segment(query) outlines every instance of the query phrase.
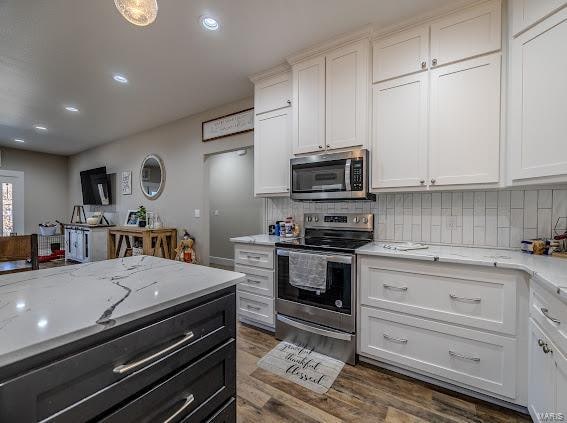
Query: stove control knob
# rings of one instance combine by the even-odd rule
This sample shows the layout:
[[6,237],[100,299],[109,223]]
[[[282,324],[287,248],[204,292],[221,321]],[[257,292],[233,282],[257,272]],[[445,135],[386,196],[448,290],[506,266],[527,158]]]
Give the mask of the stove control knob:
[[315,222],[318,222],[319,221],[319,217],[317,216],[315,216],[314,219]]
[[363,216],[362,221],[365,225],[366,224],[368,223],[368,218],[364,217]]
[[307,216],[307,221],[310,222],[312,221],[312,217],[311,216]]
[[353,220],[354,223],[359,223],[360,220],[359,217],[354,217]]

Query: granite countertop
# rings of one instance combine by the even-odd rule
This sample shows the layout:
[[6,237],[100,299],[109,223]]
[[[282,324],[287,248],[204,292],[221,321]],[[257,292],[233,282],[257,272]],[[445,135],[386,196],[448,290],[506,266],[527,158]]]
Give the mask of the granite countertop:
[[237,284],[243,278],[244,274],[147,256],[137,256],[6,275],[0,277],[0,367],[97,333],[109,328],[132,321],[144,316]]
[[263,234],[255,235],[230,238],[230,241],[234,243],[241,243],[263,245],[270,246],[274,246],[276,242],[280,242],[280,240],[288,240],[291,238],[287,238],[278,236]]
[[376,242],[357,249],[356,253],[360,255],[370,255],[388,257],[393,257],[440,262],[487,266],[525,271],[537,282],[539,282],[555,292],[567,302],[567,260],[548,256],[540,256],[523,253],[519,251],[467,247],[431,246],[427,249],[408,251],[400,251],[384,248],[387,243]]

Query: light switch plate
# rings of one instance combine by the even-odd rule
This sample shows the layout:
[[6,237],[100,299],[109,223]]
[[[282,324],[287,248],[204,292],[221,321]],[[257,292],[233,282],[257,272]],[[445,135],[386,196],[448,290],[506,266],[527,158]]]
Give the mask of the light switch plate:
[[196,218],[200,218],[200,209],[195,209],[194,212],[194,217]]

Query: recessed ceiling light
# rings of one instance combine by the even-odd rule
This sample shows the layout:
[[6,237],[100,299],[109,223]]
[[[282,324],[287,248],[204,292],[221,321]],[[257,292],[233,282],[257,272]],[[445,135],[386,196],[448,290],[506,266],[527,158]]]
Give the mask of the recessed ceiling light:
[[14,141],[14,142],[23,143],[26,141],[24,140],[19,138],[15,138]]
[[200,19],[202,26],[207,30],[211,31],[215,31],[219,29],[219,25],[218,21],[211,17],[207,16],[202,16]]
[[76,113],[78,113],[80,111],[77,107],[71,106],[65,106],[65,110],[69,112]]
[[46,126],[42,125],[34,125],[34,128],[38,131],[46,132],[49,129]]
[[128,79],[124,76],[120,74],[115,74],[114,73],[113,78],[116,82],[118,82],[122,84],[126,84],[128,83]]

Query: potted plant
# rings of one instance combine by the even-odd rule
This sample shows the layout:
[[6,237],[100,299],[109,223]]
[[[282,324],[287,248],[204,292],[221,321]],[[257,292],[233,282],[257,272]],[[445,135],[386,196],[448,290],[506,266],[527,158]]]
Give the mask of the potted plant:
[[137,211],[138,222],[138,226],[142,228],[146,227],[146,217],[147,213],[146,209],[142,204]]

